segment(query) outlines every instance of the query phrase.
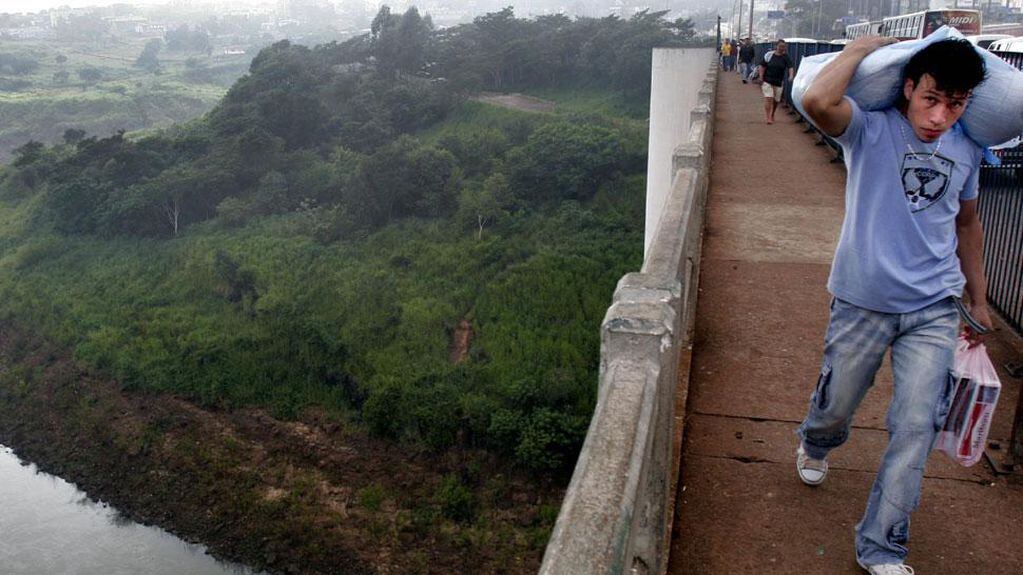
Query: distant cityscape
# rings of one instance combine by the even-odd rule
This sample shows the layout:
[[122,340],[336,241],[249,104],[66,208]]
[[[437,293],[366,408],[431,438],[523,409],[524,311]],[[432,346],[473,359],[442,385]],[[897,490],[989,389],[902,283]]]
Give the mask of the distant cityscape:
[[[243,53],[247,48],[282,39],[326,41],[345,38],[369,32],[373,17],[384,4],[394,12],[403,12],[413,5],[440,29],[472,21],[475,16],[504,9],[509,0],[280,0],[244,3],[209,0],[169,0],[162,4],[117,4],[99,7],[60,7],[33,13],[5,14],[0,7],[0,39],[50,39],[92,37],[103,34],[132,35],[144,38],[163,38],[168,31],[194,25],[216,39],[217,49],[225,54]],[[946,8],[983,9],[986,22],[1019,21],[1023,0],[848,0],[848,11],[834,12],[833,6],[819,15],[787,11],[787,0],[754,0],[753,35],[761,39],[795,34],[800,20],[815,17],[819,20],[813,28],[820,37],[839,37],[846,24],[927,9]],[[522,0],[513,4],[517,17],[533,17],[557,14],[570,16],[630,18],[644,11],[668,11],[667,18],[691,18],[698,34],[713,36],[717,33],[717,20],[720,15],[722,36],[728,37],[749,35],[748,0],[718,0],[710,2],[695,0]],[[804,0],[801,4],[813,7],[823,0]]]
[[368,32],[373,18],[382,6],[388,5],[392,12],[403,12],[413,5],[424,15],[429,15],[435,27],[444,28],[470,22],[476,16],[501,10],[511,4],[518,18],[560,14],[570,16],[599,17],[614,16],[629,18],[643,11],[668,11],[667,18],[692,18],[699,32],[709,35],[716,33],[716,15],[730,5],[727,0],[703,3],[696,0],[598,0],[526,0],[513,3],[506,0],[281,0],[246,3],[211,0],[169,0],[162,4],[150,3],[134,5],[125,3],[106,6],[80,7],[63,6],[31,13],[6,13],[0,6],[0,39],[58,39],[99,33],[101,26],[106,33],[156,39],[183,25],[202,26],[214,37],[234,34],[238,43],[263,43],[288,38],[342,39]]

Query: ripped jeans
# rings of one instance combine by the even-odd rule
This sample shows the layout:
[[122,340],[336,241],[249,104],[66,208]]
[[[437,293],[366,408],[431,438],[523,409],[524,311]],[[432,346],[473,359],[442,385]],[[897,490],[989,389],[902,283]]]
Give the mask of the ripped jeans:
[[821,372],[806,418],[797,431],[809,456],[820,460],[847,440],[854,413],[872,383],[886,351],[890,346],[894,376],[894,392],[887,414],[889,442],[868,500],[864,516],[856,527],[856,555],[861,565],[903,562],[907,552],[910,515],[918,506],[925,463],[937,433],[946,418],[955,383],[952,374],[959,317],[952,300],[948,298],[917,311],[901,314],[875,312],[833,298]]

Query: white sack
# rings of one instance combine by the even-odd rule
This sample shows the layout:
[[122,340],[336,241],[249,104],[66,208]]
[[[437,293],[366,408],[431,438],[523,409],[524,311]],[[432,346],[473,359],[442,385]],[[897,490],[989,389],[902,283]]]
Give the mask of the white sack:
[[[988,147],[1004,143],[1023,133],[1023,73],[985,49],[976,48],[983,58],[987,67],[986,80],[974,90],[972,98],[960,122],[968,135],[981,146]],[[963,37],[957,30],[944,26],[924,39],[900,42],[882,47],[867,56],[859,65],[846,92],[863,110],[879,110],[895,104],[902,90],[902,72],[912,55],[929,44],[946,39]],[[792,101],[803,115],[808,118],[800,103],[807,88],[822,68],[839,54],[830,53],[803,58],[792,86]]]

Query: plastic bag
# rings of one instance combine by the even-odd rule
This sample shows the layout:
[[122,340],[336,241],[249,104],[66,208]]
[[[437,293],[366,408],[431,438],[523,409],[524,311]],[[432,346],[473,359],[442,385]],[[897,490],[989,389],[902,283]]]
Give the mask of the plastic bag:
[[[987,71],[986,80],[976,88],[960,123],[969,137],[983,147],[996,146],[1023,134],[1023,73],[985,49],[975,48],[984,59]],[[863,110],[877,110],[889,107],[896,103],[903,87],[902,73],[904,66],[916,52],[932,43],[951,38],[964,38],[957,30],[944,26],[924,39],[899,42],[879,48],[867,56],[859,65],[846,91],[846,95],[853,99]],[[837,53],[803,57],[792,86],[792,100],[803,116],[807,117],[801,105],[803,94],[824,65],[837,57]]]
[[955,360],[956,388],[946,421],[935,442],[935,449],[940,450],[960,464],[968,467],[974,465],[983,455],[991,422],[1001,387],[996,371],[987,355],[985,347],[981,344],[970,349],[966,338],[961,338],[957,347]]

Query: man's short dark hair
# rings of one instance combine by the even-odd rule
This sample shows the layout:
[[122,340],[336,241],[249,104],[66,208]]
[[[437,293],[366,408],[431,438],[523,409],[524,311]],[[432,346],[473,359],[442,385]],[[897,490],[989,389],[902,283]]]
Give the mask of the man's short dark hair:
[[934,78],[937,89],[947,94],[965,94],[971,91],[985,79],[986,67],[982,57],[968,40],[962,39],[948,39],[931,44],[913,55],[904,70],[904,78],[914,81],[914,86],[918,85],[923,74],[928,74]]

